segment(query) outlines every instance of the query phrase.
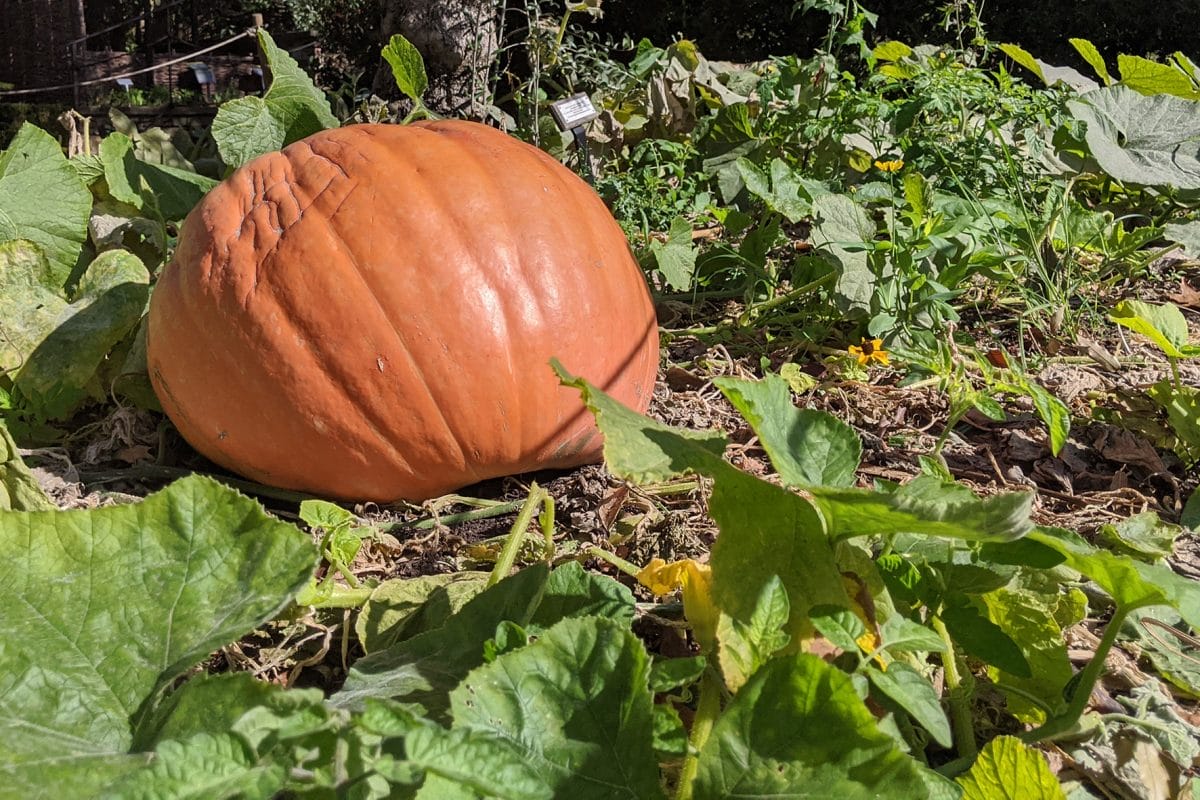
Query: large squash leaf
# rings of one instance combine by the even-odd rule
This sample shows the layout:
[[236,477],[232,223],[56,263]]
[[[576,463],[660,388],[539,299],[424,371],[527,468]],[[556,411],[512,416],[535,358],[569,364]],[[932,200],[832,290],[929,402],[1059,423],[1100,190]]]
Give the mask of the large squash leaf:
[[817,797],[858,798],[931,796],[933,778],[924,776],[916,762],[901,751],[857,695],[850,677],[811,654],[772,659],[742,687],[716,724],[700,755],[693,796],[698,800],[714,800],[718,798]]
[[353,664],[343,688],[330,699],[334,706],[354,710],[364,708],[371,699],[384,698],[399,701],[407,711],[441,721],[447,718],[450,691],[486,658],[485,645],[502,623],[535,629],[552,626],[564,618],[600,615],[629,625],[633,615],[633,594],[610,579],[588,573],[572,562],[550,572],[543,564],[529,567],[474,596],[440,626],[376,649]]
[[1072,115],[1086,123],[1086,144],[1102,170],[1117,180],[1131,184],[1153,186],[1173,186],[1180,189],[1200,189],[1200,103],[1166,94],[1145,96],[1123,85],[1114,85],[1091,92],[1068,103]]
[[112,197],[135,208],[156,211],[164,220],[175,221],[182,220],[207,192],[216,185],[217,181],[197,173],[163,164],[148,163],[137,158],[133,140],[120,132],[114,132],[102,141],[99,149],[105,179]]
[[6,600],[0,606],[0,782],[17,797],[93,797],[114,778],[146,764],[145,755],[128,755],[134,732],[150,714],[160,690],[207,655],[273,616],[311,576],[316,554],[310,539],[292,526],[269,517],[258,504],[206,478],[190,476],[134,505],[74,511],[0,512],[0,583],[6,587]]
[[14,441],[2,419],[0,419],[0,511],[28,511],[53,509],[54,505],[43,491],[30,471],[21,458]]
[[1042,754],[1011,736],[999,736],[985,746],[968,772],[956,780],[964,789],[963,800],[1065,800],[1066,796]]
[[36,243],[45,254],[49,269],[49,283],[60,290],[66,286],[74,269],[87,234],[87,225],[92,196],[51,135],[28,123],[24,123],[6,151],[0,152],[0,242],[23,238]]
[[473,748],[466,735],[490,734],[485,741],[509,743],[515,750],[515,764],[524,765],[548,790],[520,795],[589,799],[662,797],[657,763],[652,746],[652,698],[649,688],[649,658],[643,646],[625,624],[603,618],[565,619],[545,632],[535,643],[506,654],[472,672],[450,695],[454,724],[450,731],[425,727],[405,743],[413,760],[438,774],[481,788],[488,787],[494,749]]
[[66,417],[87,394],[101,362],[141,319],[149,295],[149,274],[140,260],[128,251],[116,250],[103,253],[91,263],[70,296],[58,286],[58,277],[39,248],[29,241],[16,240],[0,244],[0,370],[14,375],[14,384],[29,409],[48,418]]

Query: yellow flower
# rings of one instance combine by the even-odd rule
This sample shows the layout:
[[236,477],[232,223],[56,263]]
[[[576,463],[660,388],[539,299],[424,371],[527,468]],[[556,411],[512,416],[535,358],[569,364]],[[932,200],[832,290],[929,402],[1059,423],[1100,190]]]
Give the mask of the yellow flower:
[[882,339],[877,338],[868,340],[864,337],[861,341],[861,346],[851,345],[847,348],[849,354],[856,357],[860,365],[866,365],[873,360],[885,365],[889,365],[889,356],[884,348]]
[[712,575],[711,566],[689,559],[668,563],[659,558],[654,558],[637,575],[638,581],[657,596],[667,595],[682,587],[684,612],[691,625],[697,641],[705,650],[710,649],[715,643],[717,625],[719,613],[712,599]]
[[874,613],[873,601],[866,585],[854,573],[842,573],[843,586],[851,600],[851,609],[864,625],[864,632],[855,639],[856,643],[863,653],[868,655],[875,654],[874,657],[881,670],[886,671],[887,665],[881,654],[875,652],[880,645]]
[[874,161],[874,166],[881,171],[887,173],[894,173],[900,171],[904,165],[904,161],[901,159],[896,159],[894,160],[878,160]]

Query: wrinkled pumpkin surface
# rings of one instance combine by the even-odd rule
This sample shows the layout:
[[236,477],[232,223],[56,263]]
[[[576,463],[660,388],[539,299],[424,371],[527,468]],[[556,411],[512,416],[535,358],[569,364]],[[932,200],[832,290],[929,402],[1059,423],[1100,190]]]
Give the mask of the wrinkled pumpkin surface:
[[547,468],[564,468],[600,460],[602,440],[576,391],[561,387],[548,362],[551,357],[641,411],[651,398],[658,360],[657,326],[647,287],[622,232],[591,187],[544,152],[483,125],[458,120],[406,125],[357,125],[326,131],[245,164],[205,197],[183,224],[176,253],[153,290],[148,331],[148,370],[163,407],[187,441],[216,463],[264,484],[348,499],[421,500],[488,478]]

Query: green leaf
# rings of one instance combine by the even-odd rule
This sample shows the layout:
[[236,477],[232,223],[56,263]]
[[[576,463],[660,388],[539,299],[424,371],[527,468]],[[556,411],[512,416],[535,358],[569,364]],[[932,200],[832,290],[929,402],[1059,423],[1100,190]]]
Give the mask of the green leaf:
[[913,170],[905,173],[903,180],[903,188],[905,199],[917,219],[924,220],[932,211],[935,198],[932,184],[919,172]]
[[898,661],[890,664],[885,671],[872,666],[868,668],[866,674],[872,685],[887,698],[910,715],[913,719],[930,733],[936,742],[945,748],[950,748],[953,742],[950,725],[937,693],[927,679],[909,665]]
[[1193,532],[1200,531],[1200,489],[1196,489],[1192,493],[1185,505],[1181,515],[1181,524],[1185,527],[1191,529]]
[[1106,86],[1111,84],[1112,80],[1103,57],[1093,43],[1086,39],[1080,38],[1069,38],[1069,42],[1096,73]]
[[985,746],[968,772],[956,780],[964,789],[962,800],[1066,800],[1066,796],[1042,754],[1013,736],[999,736]]
[[587,570],[579,562],[568,562],[554,569],[547,580],[541,601],[529,621],[529,626],[534,629],[551,626],[563,619],[571,617],[600,616],[628,626],[634,621],[635,601],[630,589],[612,578]]
[[1039,417],[1046,424],[1050,437],[1051,453],[1057,456],[1065,444],[1070,432],[1070,412],[1066,405],[1043,386],[1021,374],[1014,374],[1011,379],[1013,383],[997,382],[996,389],[1003,391],[1011,391],[1018,394],[1024,394],[1030,398]]
[[1046,720],[1046,712],[1025,698],[1031,696],[1042,701],[1053,715],[1063,703],[1063,691],[1074,674],[1064,641],[1063,629],[1055,618],[1050,597],[1035,591],[1001,589],[983,596],[989,620],[1003,631],[1020,649],[1031,673],[1026,676],[1008,673],[998,666],[989,666],[989,676],[1003,691],[1010,686],[1021,692],[1006,693],[1009,710],[1022,722],[1039,725]]
[[777,212],[791,222],[798,223],[810,215],[812,207],[812,196],[802,180],[784,160],[776,158],[771,161],[769,173],[745,157],[736,159],[735,165],[745,184],[747,190],[764,201],[769,209]]
[[235,99],[222,104],[213,122],[211,130],[223,161],[232,166],[240,166],[263,154],[281,149],[289,137],[286,122],[281,116],[285,109],[273,108],[264,97],[247,96]]
[[[7,150],[0,152],[0,242],[18,239],[28,240],[41,247],[49,268],[43,285],[62,292],[71,278],[86,238],[88,217],[93,197],[64,155],[57,141],[49,134],[27,122],[22,124]],[[0,311],[0,320],[8,315]]]
[[707,659],[702,655],[692,657],[661,659],[654,660],[652,664],[649,679],[649,688],[655,694],[668,692],[692,683],[700,677],[707,665]]
[[1028,535],[1032,539],[1056,550],[1065,556],[1065,564],[1095,582],[1112,597],[1119,607],[1126,611],[1157,605],[1166,605],[1175,609],[1194,630],[1200,630],[1200,583],[1175,573],[1170,567],[1139,562],[1129,557],[1093,547],[1075,534],[1057,529],[1041,528]]
[[149,274],[137,256],[118,250],[104,252],[89,265],[70,299],[59,288],[43,256],[31,243],[18,240],[0,244],[0,370],[15,373],[14,384],[31,409],[48,418],[66,417],[89,393],[89,387],[107,354],[140,322],[148,297]]
[[1110,319],[1120,325],[1147,337],[1170,358],[1187,358],[1200,356],[1200,346],[1188,345],[1188,324],[1179,308],[1171,303],[1156,305],[1137,300],[1127,300],[1119,301],[1109,315]]
[[300,503],[299,518],[312,528],[330,531],[340,527],[346,527],[354,525],[358,522],[358,518],[351,512],[336,504],[321,500],[305,500]]
[[897,61],[913,54],[913,49],[905,43],[895,40],[891,40],[877,44],[872,53],[873,57],[879,61]]
[[445,718],[449,692],[474,668],[484,663],[484,645],[494,634],[498,625],[506,621],[523,626],[527,625],[541,601],[549,574],[544,563],[522,570],[475,596],[440,627],[376,650],[358,660],[350,669],[342,689],[330,697],[333,706],[353,710],[362,709],[369,699],[395,699],[411,712],[437,720]]
[[760,590],[748,622],[743,623],[723,613],[719,617],[717,628],[717,658],[726,684],[731,691],[737,692],[755,672],[777,652],[789,644],[791,637],[785,630],[790,614],[790,607],[785,587],[778,577],[773,576]]
[[684,292],[691,288],[696,261],[697,252],[692,243],[692,225],[685,217],[676,217],[672,221],[667,243],[651,240],[649,251],[655,262],[656,266],[671,287],[677,291]]
[[[485,732],[511,743],[524,763],[552,790],[547,796],[604,800],[617,797],[662,798],[658,766],[652,745],[652,698],[648,687],[649,659],[642,644],[624,624],[596,617],[560,621],[529,646],[504,655],[472,672],[451,694],[452,736],[464,731]],[[486,764],[463,760],[459,768],[485,782],[489,776]]]
[[1026,50],[1018,45],[1009,43],[1003,43],[998,46],[1001,51],[1015,62],[1036,75],[1044,84],[1049,85],[1043,72],[1041,62]]
[[76,511],[7,512],[0,514],[0,541],[8,557],[0,561],[0,578],[9,595],[0,609],[0,709],[0,778],[17,792],[38,795],[46,786],[75,786],[72,796],[94,796],[114,775],[143,761],[125,756],[135,731],[148,719],[157,693],[205,656],[274,616],[309,578],[316,560],[310,539],[290,525],[268,516],[258,504],[206,478],[189,476],[137,504]]
[[875,226],[863,208],[846,195],[828,194],[815,198],[812,205],[813,227],[811,236],[814,246],[824,249],[840,265],[840,274],[835,289],[840,309],[844,311],[868,311],[874,291],[875,277],[868,264],[866,249],[875,236]]
[[1173,554],[1174,543],[1183,531],[1179,526],[1162,521],[1154,511],[1146,511],[1112,524],[1101,525],[1097,532],[1098,537],[1105,542],[1113,549],[1149,562],[1167,558]]
[[260,155],[280,149],[284,146],[324,129],[338,127],[338,122],[332,113],[328,100],[287,52],[277,47],[267,30],[258,29],[259,44],[272,76],[271,86],[263,97],[244,97],[222,104],[212,124],[212,134],[223,160],[231,166],[239,166]]
[[366,652],[373,652],[420,633],[441,627],[450,616],[456,613],[473,597],[485,588],[489,575],[485,572],[468,571],[385,581],[373,590],[355,622],[355,631]]
[[54,509],[55,505],[45,493],[29,469],[22,460],[15,442],[4,423],[0,418],[0,511],[33,511]]
[[1147,391],[1147,395],[1165,409],[1168,419],[1176,438],[1171,446],[1185,466],[1191,467],[1200,462],[1200,390],[1187,385],[1177,386],[1168,379],[1152,385]]
[[1020,647],[1005,631],[982,614],[972,605],[963,599],[958,600],[944,607],[940,615],[952,637],[964,652],[1019,678],[1032,678],[1032,669]]
[[719,610],[738,620],[748,622],[754,611],[756,598],[764,585],[777,575],[783,582],[791,602],[790,634],[800,637],[812,632],[804,612],[814,604],[849,605],[822,518],[812,503],[794,493],[741,472],[721,458],[726,440],[718,434],[674,430],[627,408],[583,380],[568,375],[557,362],[552,362],[564,383],[580,390],[586,405],[592,410],[605,437],[604,452],[610,470],[625,479],[646,484],[685,474],[700,474],[714,479],[708,508],[721,533],[712,549],[713,597]]
[[1163,226],[1163,236],[1166,240],[1182,245],[1182,253],[1190,259],[1200,259],[1200,220],[1194,220],[1183,223],[1168,223]]
[[[410,711],[438,720],[445,717],[449,691],[471,670],[485,662],[488,644],[497,634],[497,628],[503,624],[533,630],[550,627],[565,618],[601,614],[627,626],[633,619],[633,594],[611,578],[586,572],[578,563],[570,562],[549,573],[545,565],[534,565],[471,597],[459,610],[434,629],[378,647],[354,664],[341,691],[332,697],[335,707],[361,709],[369,698],[394,698]],[[446,606],[422,616],[422,623],[434,624]],[[394,635],[385,627],[384,638]]]
[[778,376],[769,374],[761,382],[722,376],[713,382],[750,424],[786,484],[793,486],[851,486],[861,457],[861,442],[852,428],[828,413],[812,409],[798,409],[793,405],[787,382]]
[[851,609],[833,606],[817,606],[810,609],[809,613],[817,632],[835,646],[847,652],[858,652],[857,639],[866,632],[866,625]]
[[819,487],[809,489],[828,524],[831,536],[836,539],[862,535],[909,533],[944,536],[979,541],[1007,541],[1019,538],[1034,528],[1029,516],[1034,495],[1027,492],[1004,494],[981,498],[959,484],[946,484],[933,476],[919,476],[889,494],[857,489],[834,489]]
[[899,749],[892,737],[879,729],[877,721],[858,696],[850,677],[813,655],[801,654],[771,660],[740,690],[718,720],[700,755],[693,795],[696,800],[714,800],[718,798],[833,797],[848,800],[882,797],[927,797],[919,766]]
[[1085,137],[1088,148],[1102,170],[1112,177],[1125,183],[1148,186],[1172,186],[1182,189],[1200,189],[1200,114],[1196,113],[1196,102],[1168,95],[1144,96],[1125,86],[1114,85],[1088,93],[1068,103],[1068,107],[1075,118],[1087,124]]
[[881,643],[883,648],[893,654],[903,652],[944,652],[945,644],[937,633],[923,625],[897,614],[885,620],[880,627]]
[[1172,65],[1163,64],[1141,57],[1122,53],[1118,55],[1118,67],[1122,84],[1144,95],[1154,95],[1165,94],[1192,100],[1200,99],[1200,93],[1186,74]]
[[133,733],[132,749],[138,751],[154,749],[159,743],[170,740],[184,740],[199,733],[217,734],[229,731],[237,721],[252,709],[267,704],[269,697],[285,690],[280,686],[256,679],[248,671],[218,674],[203,674],[189,680],[159,703]]
[[[413,730],[404,740],[406,756],[415,764],[450,784],[470,790],[466,797],[486,796],[516,800],[549,800],[555,796],[553,788],[539,773],[538,765],[526,762],[518,744],[491,731],[466,729],[446,730],[436,726],[426,725]],[[443,798],[443,791],[430,795]]]
[[666,760],[670,758],[681,758],[686,755],[688,746],[688,735],[678,712],[673,705],[666,703],[658,703],[653,706],[653,745],[661,760]]
[[234,733],[199,733],[186,742],[166,741],[156,750],[154,762],[146,768],[132,774],[95,796],[102,800],[153,800],[158,797],[174,800],[222,800],[229,798],[269,800],[284,783],[285,767],[279,764],[256,765],[255,759],[246,746]]
[[415,103],[420,105],[428,84],[428,80],[422,56],[415,46],[401,34],[394,34],[382,51],[382,56],[391,66],[393,75],[400,90]]
[[150,207],[165,220],[175,221],[182,220],[207,192],[216,185],[217,181],[194,172],[165,165],[149,163],[138,159],[135,154],[133,141],[122,133],[114,132],[101,141],[99,151],[110,196],[139,209]]

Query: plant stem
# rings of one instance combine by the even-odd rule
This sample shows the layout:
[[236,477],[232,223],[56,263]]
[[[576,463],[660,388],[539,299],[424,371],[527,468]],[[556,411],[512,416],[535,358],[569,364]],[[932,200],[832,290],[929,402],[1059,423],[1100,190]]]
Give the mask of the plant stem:
[[484,506],[473,510],[440,515],[422,519],[412,523],[398,523],[380,528],[385,532],[392,532],[409,529],[428,529],[439,525],[451,525],[469,521],[497,517],[517,511],[522,507],[524,501],[516,501]]
[[931,625],[941,638],[946,648],[942,658],[947,688],[947,699],[949,706],[956,749],[961,759],[973,761],[978,753],[974,735],[974,726],[969,701],[970,687],[960,672],[953,640],[941,619],[936,615],[931,618]]
[[802,296],[810,293],[833,281],[838,274],[832,271],[820,277],[778,296],[771,298],[749,308],[741,316],[739,322],[743,325],[765,312],[789,303]]
[[699,760],[699,752],[706,742],[710,735],[720,712],[720,702],[721,686],[719,678],[713,669],[706,669],[701,679],[699,697],[688,742],[688,752],[681,770],[676,796],[676,800],[691,800],[693,793],[693,783],[698,772]]
[[1120,628],[1126,618],[1134,609],[1117,606],[1110,620],[1091,660],[1083,670],[1075,686],[1069,705],[1065,711],[1047,720],[1040,726],[1022,734],[1020,738],[1027,743],[1033,743],[1060,735],[1074,728],[1085,710],[1093,689],[1103,671],[1107,654],[1114,645]]
[[350,588],[333,583],[329,596],[321,600],[316,600],[313,596],[314,590],[310,587],[306,587],[300,591],[295,600],[296,605],[317,608],[360,608],[369,598],[373,590],[371,586],[361,586],[357,588]]
[[486,585],[492,587],[509,574],[515,562],[516,556],[524,539],[529,526],[542,503],[550,499],[548,493],[534,482],[523,505],[504,545]]
[[612,565],[624,573],[632,577],[636,578],[640,571],[638,567],[630,562],[612,553],[597,546],[593,545],[586,548],[584,552],[588,555],[601,559]]

